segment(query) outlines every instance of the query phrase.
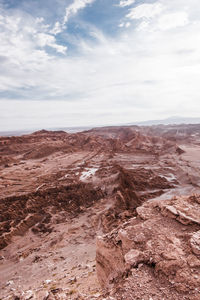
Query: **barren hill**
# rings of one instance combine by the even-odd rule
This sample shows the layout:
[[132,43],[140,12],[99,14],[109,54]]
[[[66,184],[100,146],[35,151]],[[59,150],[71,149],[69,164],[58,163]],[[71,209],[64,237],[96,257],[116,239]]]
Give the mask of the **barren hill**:
[[44,130],[18,137],[0,137],[0,250],[0,299],[120,299],[193,299],[200,299],[199,285],[200,281],[199,195],[200,187],[200,125],[170,125],[168,126],[135,126],[98,128],[79,133],[69,134],[63,131],[48,131]]

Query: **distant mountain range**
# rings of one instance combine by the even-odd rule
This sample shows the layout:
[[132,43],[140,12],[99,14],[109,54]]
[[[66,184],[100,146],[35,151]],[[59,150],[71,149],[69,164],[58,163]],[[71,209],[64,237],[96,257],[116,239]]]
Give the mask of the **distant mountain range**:
[[150,120],[141,122],[137,122],[129,124],[130,126],[131,124],[138,125],[148,126],[155,125],[160,125],[160,124],[164,125],[181,124],[200,124],[200,116],[199,118],[183,117],[178,116],[175,116],[164,119],[156,120]]
[[65,131],[69,133],[74,133],[83,131],[88,130],[94,127],[94,126],[85,126],[81,127],[64,127],[46,128],[41,128],[26,130],[7,131],[0,131],[0,136],[18,136],[28,134],[30,134],[34,132],[42,129],[56,131],[60,130]]
[[[135,122],[123,124],[114,124],[111,126],[129,126],[134,125],[143,126],[162,125],[184,124],[200,124],[200,117],[198,118],[184,117],[177,116],[173,116],[165,119],[155,120],[151,120],[140,122]],[[95,127],[97,127],[95,125],[93,126],[73,127],[68,127],[44,128],[47,130],[62,130],[67,132],[72,133],[78,132],[91,129]],[[0,136],[18,136],[24,134],[29,134],[39,129],[34,129],[32,130],[28,130],[8,131],[0,131]],[[103,126],[98,126],[99,127],[104,127],[107,125],[101,125]]]

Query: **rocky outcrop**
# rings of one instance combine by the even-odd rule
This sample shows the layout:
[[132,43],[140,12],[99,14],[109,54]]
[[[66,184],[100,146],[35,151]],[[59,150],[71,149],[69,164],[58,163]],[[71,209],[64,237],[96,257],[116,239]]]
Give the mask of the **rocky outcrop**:
[[178,221],[184,225],[195,224],[196,224],[200,225],[200,208],[199,210],[200,204],[200,198],[198,195],[195,195],[188,197],[187,200],[183,198],[178,198],[176,197],[169,201],[161,202],[159,205],[162,215],[167,217],[174,218]]
[[194,254],[196,255],[200,255],[200,231],[198,231],[194,233],[191,238],[190,241],[191,248]]
[[[70,216],[77,216],[81,212],[84,207],[89,207],[104,196],[100,189],[95,189],[89,184],[79,183],[66,186],[62,186],[57,188],[53,188],[24,195],[11,197],[0,199],[0,208],[1,212],[0,221],[0,249],[1,249],[8,245],[11,241],[13,236],[22,235],[31,227],[34,233],[47,233],[52,231],[50,219],[54,213],[64,210],[69,213]],[[50,209],[51,215],[49,212]]]
[[[187,198],[181,197],[165,201],[149,201],[136,209],[138,215],[131,219],[120,227],[105,235],[97,238],[97,250],[96,255],[97,273],[100,284],[109,291],[115,289],[116,293],[120,285],[122,295],[126,295],[125,288],[125,282],[131,284],[139,279],[133,275],[136,269],[139,278],[144,268],[148,269],[145,274],[149,273],[149,281],[158,280],[160,284],[164,281],[169,289],[173,290],[175,294],[171,299],[181,299],[176,297],[176,293],[180,295],[189,295],[189,299],[199,299],[195,296],[199,295],[200,275],[199,271],[200,265],[200,196],[195,195]],[[131,300],[137,294],[132,288],[129,294]],[[161,295],[156,299],[160,299]]]
[[98,169],[95,174],[95,179],[97,178],[96,184],[104,190],[110,204],[107,209],[97,215],[94,219],[94,223],[97,229],[100,227],[103,232],[106,233],[117,227],[125,221],[136,214],[136,210],[140,207],[145,200],[150,199],[154,197],[159,196],[164,193],[164,190],[175,187],[171,182],[170,182],[163,176],[159,176],[153,171],[148,169],[140,168],[135,168],[134,170],[126,169],[117,164],[115,164],[105,167],[103,166]]
[[13,159],[16,155],[22,156],[23,160],[44,158],[58,152],[67,153],[82,151],[100,151],[112,154],[116,152],[136,153],[135,152],[149,153],[156,155],[163,153],[169,153],[170,152],[182,154],[176,151],[177,147],[176,143],[160,137],[148,135],[139,127],[131,126],[133,127],[121,127],[93,129],[89,131],[70,134],[63,131],[53,131],[41,130],[34,133],[21,136],[5,137],[0,137],[0,165],[6,164]]

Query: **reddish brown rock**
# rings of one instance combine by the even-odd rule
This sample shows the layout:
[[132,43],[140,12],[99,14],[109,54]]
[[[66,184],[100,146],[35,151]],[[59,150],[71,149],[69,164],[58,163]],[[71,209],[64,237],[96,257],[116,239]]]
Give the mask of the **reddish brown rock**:
[[193,253],[197,255],[200,255],[200,231],[196,231],[198,232],[195,232],[192,236],[190,240],[190,243]]
[[[97,254],[96,258],[97,264],[97,275],[103,287],[109,289],[114,286],[117,288],[119,281],[123,287],[125,283],[124,278],[133,268],[137,268],[141,264],[152,268],[151,280],[158,280],[168,282],[168,289],[174,289],[174,293],[190,293],[191,289],[196,290],[198,295],[198,289],[200,282],[199,270],[200,260],[199,253],[200,239],[199,231],[194,230],[198,228],[197,215],[200,210],[200,205],[194,202],[195,210],[189,198],[180,197],[180,198],[164,201],[150,201],[142,206],[137,208],[138,217],[130,220],[120,228],[98,239],[102,242],[97,242]],[[188,222],[183,222],[179,217],[184,210],[184,218]],[[193,235],[188,240],[188,231]],[[129,282],[135,279],[128,275]],[[135,294],[133,290],[130,292],[133,298]],[[186,223],[189,228],[185,231]],[[102,261],[107,262],[102,265]]]
[[[35,133],[18,137],[0,137],[0,248],[0,299],[33,297],[31,299],[80,299],[148,300],[199,300],[199,270],[200,266],[199,243],[199,212],[200,196],[194,194],[200,191],[199,169],[200,125],[164,126],[140,127],[136,126],[96,128],[88,131],[70,134],[62,131],[57,132],[42,130]],[[97,234],[97,272],[101,285],[107,288],[110,295],[101,290],[96,277],[95,264],[95,246]],[[185,198],[178,196],[168,200],[172,196],[181,194],[192,195]]]

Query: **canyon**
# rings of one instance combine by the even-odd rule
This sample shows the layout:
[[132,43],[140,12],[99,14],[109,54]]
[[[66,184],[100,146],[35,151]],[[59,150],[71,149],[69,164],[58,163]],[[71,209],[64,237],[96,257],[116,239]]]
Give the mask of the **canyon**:
[[102,127],[76,133],[43,130],[20,136],[0,136],[0,299],[50,299],[76,299],[133,300],[187,299],[196,300],[200,298],[200,124],[183,125],[125,126]]

